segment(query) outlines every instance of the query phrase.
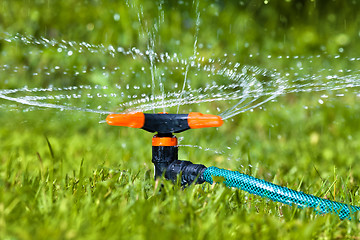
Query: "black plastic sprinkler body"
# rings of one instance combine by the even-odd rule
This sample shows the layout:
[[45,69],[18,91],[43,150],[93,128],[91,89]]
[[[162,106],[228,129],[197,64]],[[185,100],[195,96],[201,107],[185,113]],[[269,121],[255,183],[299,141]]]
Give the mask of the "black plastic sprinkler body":
[[217,127],[221,126],[223,122],[220,116],[192,112],[188,114],[166,114],[168,113],[151,114],[136,112],[137,113],[123,114],[111,114],[105,119],[109,125],[120,126],[125,126],[135,128],[140,128],[149,132],[154,132],[158,133],[152,138],[152,162],[154,163],[155,169],[154,173],[155,179],[162,176],[174,182],[181,176],[181,183],[184,187],[194,182],[197,184],[205,183],[204,176],[205,166],[201,164],[194,164],[189,161],[178,160],[178,150],[177,137],[172,133],[179,133],[191,129],[210,127]]

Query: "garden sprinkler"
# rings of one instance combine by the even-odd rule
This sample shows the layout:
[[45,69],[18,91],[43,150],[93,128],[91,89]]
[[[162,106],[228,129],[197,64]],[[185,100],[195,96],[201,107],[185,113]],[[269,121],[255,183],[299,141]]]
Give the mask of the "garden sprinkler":
[[178,176],[181,176],[181,185],[185,186],[194,182],[200,184],[204,182],[203,173],[206,168],[204,165],[198,164],[194,164],[189,161],[178,160],[178,152],[177,137],[172,133],[179,133],[191,129],[211,127],[218,127],[222,125],[223,121],[221,117],[216,115],[204,114],[196,112],[192,112],[188,114],[166,114],[168,113],[151,114],[139,112],[134,113],[124,114],[111,114],[107,116],[106,120],[109,125],[120,126],[124,126],[143,129],[149,132],[156,132],[152,139],[152,161],[155,167],[154,179],[164,176],[167,180],[177,181]]
[[188,114],[169,114],[165,113],[151,114],[137,112],[126,114],[111,114],[107,116],[106,120],[108,124],[116,126],[125,126],[135,128],[141,128],[147,131],[157,133],[152,139],[152,161],[155,166],[155,179],[164,176],[165,178],[174,182],[180,177],[182,186],[186,186],[192,183],[199,184],[207,182],[213,185],[214,181],[213,177],[221,177],[225,185],[229,187],[235,187],[253,194],[292,206],[295,205],[300,208],[309,207],[313,208],[316,213],[320,214],[333,213],[338,215],[341,219],[352,219],[354,214],[360,210],[360,207],[320,198],[312,195],[297,191],[268,182],[236,171],[232,171],[215,167],[206,167],[200,164],[194,164],[189,161],[178,160],[178,151],[177,138],[172,134],[182,132],[191,129],[211,127],[218,127],[222,125],[223,121],[220,116],[192,112]]

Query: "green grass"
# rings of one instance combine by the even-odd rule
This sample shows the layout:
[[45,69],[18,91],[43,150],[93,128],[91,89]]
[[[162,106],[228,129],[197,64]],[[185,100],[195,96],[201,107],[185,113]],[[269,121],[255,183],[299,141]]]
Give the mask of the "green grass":
[[[317,215],[310,209],[300,209],[277,203],[234,189],[229,189],[222,185],[205,184],[186,188],[161,180],[154,181],[151,159],[151,134],[138,129],[118,128],[98,123],[106,116],[74,111],[60,111],[47,109],[23,112],[24,107],[18,103],[12,106],[5,100],[0,100],[0,125],[0,239],[312,239],[358,239],[360,226],[357,221],[340,221],[336,215]],[[264,105],[265,109],[257,109],[227,120],[221,128],[191,130],[178,135],[185,138],[180,144],[196,145],[225,152],[206,151],[196,148],[180,147],[180,159],[239,171],[274,183],[321,197],[356,205],[360,204],[359,188],[360,174],[360,134],[359,130],[360,110],[359,100],[354,89],[347,91],[288,94]],[[200,1],[202,23],[200,27],[199,42],[212,48],[199,49],[201,57],[222,56],[224,52],[237,52],[236,61],[286,71],[297,64],[296,60],[268,60],[266,55],[315,55],[323,52],[324,46],[330,54],[337,54],[340,47],[344,48],[344,52],[338,60],[324,57],[305,67],[304,75],[323,68],[359,70],[358,62],[348,62],[345,57],[356,57],[360,49],[358,45],[358,4],[344,1],[333,1],[329,4],[316,1],[271,1],[266,5],[261,1],[244,1],[245,4]],[[89,1],[85,4],[71,1],[38,1],[30,2],[5,0],[0,7],[1,32],[29,34],[40,37],[109,44],[146,49],[147,42],[139,34],[136,11],[117,1]],[[118,66],[137,69],[145,63],[138,61],[127,61],[127,57],[114,59],[106,55],[76,54],[71,58],[62,57],[50,48],[44,48],[42,54],[26,54],[43,48],[35,45],[10,44],[0,40],[0,65],[28,66],[34,71],[45,66],[80,67]],[[161,41],[156,47],[157,51],[181,52],[185,57],[193,53],[195,11],[192,6],[184,4],[164,4],[166,20],[159,34]],[[30,87],[63,86],[81,84],[102,84],[100,69],[83,78],[58,75],[35,77],[25,71],[14,74],[0,70],[0,85],[2,89],[19,88],[25,85]],[[147,9],[146,15],[150,22],[158,11],[147,1],[137,1]],[[139,79],[121,78],[121,84],[138,84]],[[205,81],[202,76],[192,82],[195,86]],[[317,103],[323,93],[328,95],[323,104]],[[114,22],[114,13],[120,13],[120,22]],[[262,55],[252,60],[247,57],[258,52]],[[213,108],[227,106],[214,103]],[[336,96],[337,92],[346,94],[342,97]],[[121,76],[113,75],[113,82]],[[181,46],[177,45],[177,39],[181,40]],[[251,43],[249,48],[245,46],[245,42]],[[200,105],[198,110],[207,110]]]
[[[193,186],[183,189],[168,182],[153,182],[150,146],[151,134],[135,129],[119,129],[89,121],[71,126],[72,119],[60,121],[45,111],[42,116],[47,122],[33,120],[32,127],[16,127],[19,119],[6,112],[6,119],[13,118],[13,122],[3,120],[1,134],[7,137],[1,147],[1,185],[0,226],[3,239],[30,239],[61,238],[71,239],[128,238],[135,239],[154,238],[195,239],[214,238],[260,238],[264,239],[285,238],[350,238],[358,236],[359,223],[350,221],[340,221],[336,215],[318,216],[309,209],[303,210],[277,203],[220,185]],[[218,131],[206,130],[195,130],[185,136],[184,142],[192,142],[190,136],[197,138],[200,146],[210,145],[201,136],[207,134],[214,135],[210,143],[220,149],[230,145],[235,150],[230,153],[241,158],[239,162],[226,160],[224,155],[216,155],[199,150],[183,148],[179,151],[183,157],[192,161],[241,171],[278,184],[330,199],[355,204],[360,202],[358,191],[359,169],[356,163],[358,159],[359,135],[354,117],[359,110],[358,106],[346,107],[350,99],[337,104],[334,123],[339,122],[336,127],[326,124],[328,110],[321,108],[309,111],[312,117],[306,116],[307,111],[298,111],[307,100],[300,100],[295,104],[287,106],[286,111],[278,107],[285,99],[280,97],[278,104],[268,104],[266,111],[245,114],[239,123],[226,122],[223,128]],[[241,138],[234,144],[229,143],[231,139],[214,136],[228,136],[230,130],[241,134]],[[353,140],[348,140],[347,131],[351,132]],[[280,123],[277,127],[270,127],[274,123]],[[254,168],[247,167],[250,160]],[[272,137],[266,136],[270,129]],[[288,119],[287,128],[283,119]],[[32,113],[26,113],[33,119]],[[161,184],[165,185],[160,191]]]

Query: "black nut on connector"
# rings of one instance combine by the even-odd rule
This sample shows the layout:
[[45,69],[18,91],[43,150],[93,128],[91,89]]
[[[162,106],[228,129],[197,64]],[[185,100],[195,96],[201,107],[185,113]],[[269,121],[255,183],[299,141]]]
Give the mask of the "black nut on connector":
[[204,172],[206,168],[204,165],[200,164],[193,164],[192,162],[188,161],[175,160],[170,164],[166,170],[165,174],[165,178],[173,181],[174,183],[177,179],[177,176],[181,175],[181,185],[184,186],[189,185],[193,183],[197,184],[201,184],[205,182],[204,178],[203,177],[203,172]]
[[155,167],[155,179],[164,176],[168,180],[175,182],[177,181],[178,176],[181,176],[181,185],[184,186],[189,185],[193,183],[197,184],[201,184],[205,182],[203,178],[203,173],[206,168],[204,165],[198,164],[194,164],[189,161],[184,161],[178,160],[178,146],[152,146],[152,161]]

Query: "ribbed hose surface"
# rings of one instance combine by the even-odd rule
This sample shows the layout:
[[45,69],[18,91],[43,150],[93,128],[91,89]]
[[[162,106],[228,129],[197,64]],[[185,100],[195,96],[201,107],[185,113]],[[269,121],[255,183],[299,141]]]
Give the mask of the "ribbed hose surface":
[[224,184],[229,187],[235,187],[253,194],[268,198],[274,201],[281,202],[290,206],[294,204],[301,208],[306,207],[312,207],[318,214],[334,213],[339,215],[340,219],[351,219],[351,215],[360,209],[359,207],[324,199],[287,188],[270,183],[239,172],[216,168],[217,167],[209,167],[204,171],[203,176],[206,182],[213,184],[213,176],[221,177],[225,178]]

